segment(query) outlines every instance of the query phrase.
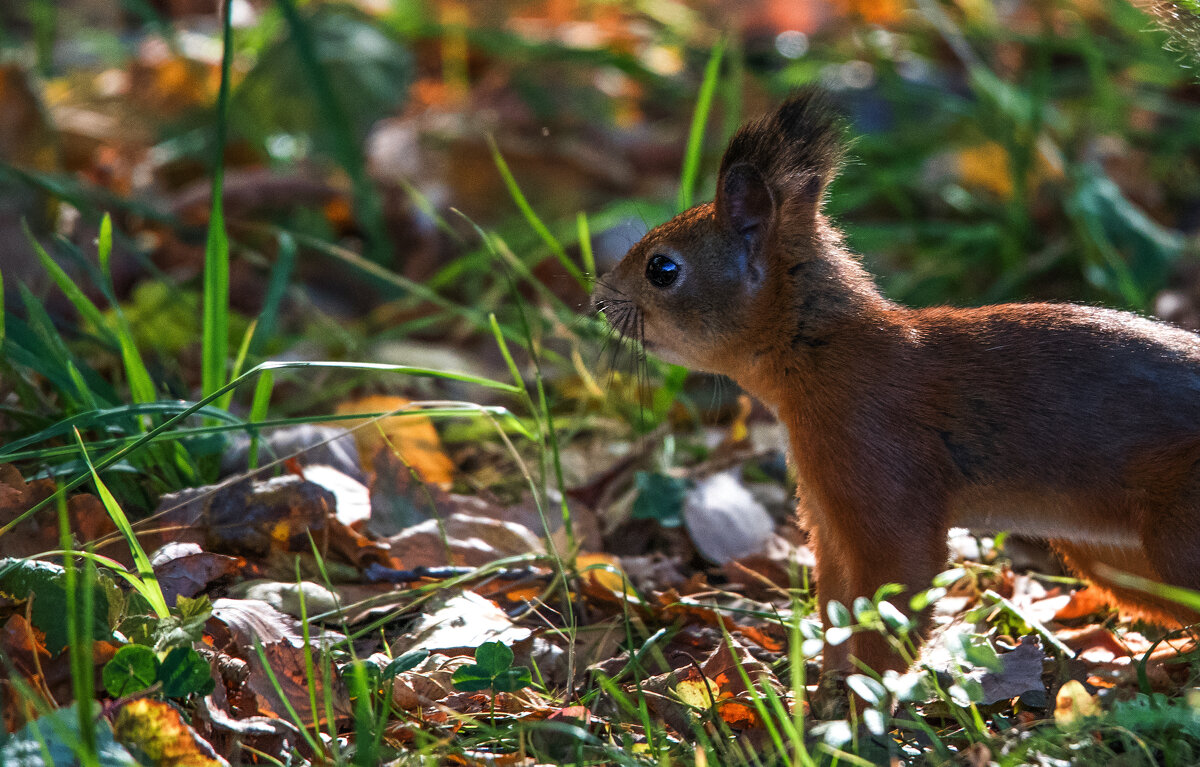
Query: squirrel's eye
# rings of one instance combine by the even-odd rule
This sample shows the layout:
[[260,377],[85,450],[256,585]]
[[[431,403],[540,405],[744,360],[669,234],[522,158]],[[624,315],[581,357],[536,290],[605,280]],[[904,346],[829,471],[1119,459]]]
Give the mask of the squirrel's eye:
[[653,256],[649,261],[646,268],[646,277],[655,287],[665,288],[671,285],[678,277],[679,267],[675,262],[666,256],[659,254]]

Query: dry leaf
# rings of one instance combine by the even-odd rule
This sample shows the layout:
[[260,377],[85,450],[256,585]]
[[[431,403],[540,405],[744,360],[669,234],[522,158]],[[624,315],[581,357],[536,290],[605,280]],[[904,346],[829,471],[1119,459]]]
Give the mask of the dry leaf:
[[213,582],[239,572],[246,564],[244,559],[204,551],[196,543],[171,543],[161,548],[152,555],[151,560],[157,578],[169,606],[174,606],[178,596],[191,598],[207,589]]
[[[343,685],[337,675],[330,681],[322,679],[318,670],[317,678],[310,678],[306,670],[304,640],[299,622],[260,600],[217,599],[213,604],[213,616],[207,625],[215,649],[242,659],[249,665],[249,674],[244,683],[253,694],[258,713],[274,716],[287,716],[287,708],[280,699],[279,692],[283,694],[306,723],[314,719],[310,703],[310,687],[316,686],[316,699],[319,703],[317,715],[324,721],[324,688],[328,688],[333,700],[335,717],[350,716],[349,700]],[[328,644],[342,639],[342,635],[310,627],[309,634],[314,654],[323,652]],[[273,673],[280,690],[273,684],[255,647],[255,641],[261,644],[266,661]]]
[[[399,415],[384,418],[358,429],[365,421],[350,421],[345,424],[353,430],[364,464],[369,465],[381,448],[397,451],[405,464],[413,468],[424,481],[446,489],[452,485],[455,467],[443,451],[438,433],[428,417],[420,415]],[[388,396],[372,396],[341,404],[336,409],[337,414],[350,414],[401,411],[409,405],[410,401],[400,397]]]
[[430,610],[420,616],[410,633],[393,643],[391,648],[394,656],[421,649],[452,655],[473,655],[475,648],[486,642],[499,641],[509,645],[527,638],[531,635],[530,629],[514,626],[509,616],[494,603],[473,592],[468,591],[444,597],[430,606]]
[[424,566],[441,566],[449,564],[459,566],[481,566],[507,556],[545,552],[541,541],[526,528],[515,523],[488,518],[455,513],[441,522],[432,519],[413,526],[388,539],[391,555],[399,562],[399,566],[408,569]]
[[576,567],[590,580],[597,586],[608,589],[618,595],[634,598],[634,591],[623,571],[619,560],[614,556],[598,553],[581,553],[576,558]]
[[210,744],[206,742],[187,724],[183,721],[178,711],[168,703],[145,698],[141,698],[127,703],[121,707],[114,723],[114,736],[124,743],[135,746],[146,755],[155,767],[229,767],[229,763],[214,752]]
[[983,703],[990,704],[1018,697],[1028,692],[1045,690],[1042,677],[1045,654],[1038,642],[1033,636],[1022,637],[1022,643],[1011,651],[998,656],[1002,668],[998,672],[984,671],[979,680],[983,690]]
[[1054,718],[1057,724],[1064,727],[1074,725],[1084,718],[1100,716],[1102,712],[1098,698],[1088,692],[1082,683],[1076,680],[1069,680],[1059,689],[1056,699]]
[[1068,601],[1054,614],[1053,619],[1060,621],[1080,619],[1105,613],[1110,609],[1108,599],[1100,589],[1091,588],[1073,590]]

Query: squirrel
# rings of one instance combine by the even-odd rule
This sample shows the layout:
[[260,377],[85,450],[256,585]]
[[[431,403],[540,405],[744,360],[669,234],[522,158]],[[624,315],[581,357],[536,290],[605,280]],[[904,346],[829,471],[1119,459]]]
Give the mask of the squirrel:
[[[822,210],[825,192],[843,157],[841,124],[818,89],[798,91],[772,114],[743,125],[732,138],[720,164],[715,200],[691,208],[647,233],[608,274],[596,281],[593,305],[615,329],[669,362],[728,376],[770,408],[788,429],[790,458],[798,478],[799,519],[810,535],[821,615],[832,599],[847,605],[891,582],[913,594],[947,566],[949,527],[1008,531],[1046,539],[1073,569],[1118,604],[1149,620],[1173,627],[1196,621],[1200,616],[1167,600],[1122,587],[1106,576],[1106,567],[1176,586],[1200,589],[1200,335],[1123,311],[1060,303],[1016,303],[974,308],[906,308],[885,297]],[[904,667],[883,635],[865,631],[823,652],[824,674],[853,671],[852,657],[878,672]]]

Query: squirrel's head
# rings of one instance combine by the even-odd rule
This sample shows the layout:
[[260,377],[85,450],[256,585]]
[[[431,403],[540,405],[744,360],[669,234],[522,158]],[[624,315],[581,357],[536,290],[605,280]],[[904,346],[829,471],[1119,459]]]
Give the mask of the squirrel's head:
[[821,257],[820,205],[840,158],[839,127],[817,91],[807,90],[794,95],[773,114],[746,124],[734,135],[722,159],[715,201],[695,206],[649,232],[626,255],[613,271],[598,280],[593,304],[617,331],[641,341],[646,348],[669,361],[699,369],[728,373],[721,361],[751,340],[748,336],[762,330],[755,318],[785,297],[781,288],[799,272],[797,266]]

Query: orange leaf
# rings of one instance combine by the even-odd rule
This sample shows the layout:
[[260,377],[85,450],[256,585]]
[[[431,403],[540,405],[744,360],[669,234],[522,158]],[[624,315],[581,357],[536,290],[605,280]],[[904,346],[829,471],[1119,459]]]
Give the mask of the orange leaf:
[[[353,429],[355,437],[364,464],[369,465],[380,448],[386,445],[397,452],[406,464],[414,469],[424,481],[448,489],[453,481],[454,465],[443,451],[438,433],[428,417],[417,415],[383,417],[376,423]],[[390,412],[403,410],[411,401],[393,396],[370,396],[339,405],[336,411],[340,414]],[[346,427],[353,428],[364,423],[349,421]]]
[[727,700],[720,703],[719,708],[721,718],[730,725],[742,729],[758,728],[761,724],[757,713],[750,707],[738,701]]
[[1105,612],[1109,607],[1108,599],[1100,589],[1092,588],[1087,588],[1074,591],[1065,605],[1054,614],[1053,619],[1059,621],[1082,618]]
[[618,594],[633,596],[633,591],[627,580],[617,559],[607,554],[595,553],[583,553],[576,556],[576,563],[579,570],[586,571],[585,576],[595,584],[608,589]]

